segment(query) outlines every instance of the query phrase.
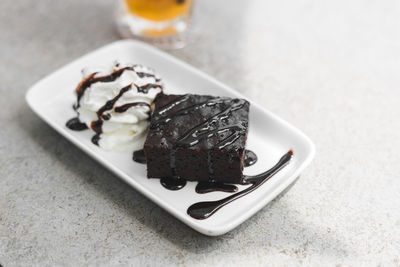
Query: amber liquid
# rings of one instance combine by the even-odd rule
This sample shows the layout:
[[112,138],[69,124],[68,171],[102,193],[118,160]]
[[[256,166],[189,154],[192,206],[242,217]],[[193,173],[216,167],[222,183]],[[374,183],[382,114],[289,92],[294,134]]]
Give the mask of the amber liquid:
[[149,20],[156,21],[160,21],[171,20],[179,17],[186,14],[190,11],[192,0],[125,0],[129,12],[133,14]]
[[[153,38],[156,43],[156,39],[161,40],[165,37],[168,38],[179,35],[182,41],[182,33],[185,32],[191,20],[191,11],[194,0],[120,0],[123,4],[125,15],[131,16],[128,25],[131,32],[136,36],[148,38]],[[180,45],[178,41],[174,47],[179,47]]]

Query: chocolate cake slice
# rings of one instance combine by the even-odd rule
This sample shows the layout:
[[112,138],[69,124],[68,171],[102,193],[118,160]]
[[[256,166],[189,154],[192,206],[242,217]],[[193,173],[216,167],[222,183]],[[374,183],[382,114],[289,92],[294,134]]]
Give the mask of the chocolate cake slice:
[[243,168],[245,153],[245,146],[248,129],[249,102],[245,100],[203,95],[171,95],[159,94],[154,101],[155,109],[151,117],[150,127],[144,147],[147,164],[147,177],[155,178],[175,177],[191,181],[204,181],[234,183],[241,183],[243,179]]

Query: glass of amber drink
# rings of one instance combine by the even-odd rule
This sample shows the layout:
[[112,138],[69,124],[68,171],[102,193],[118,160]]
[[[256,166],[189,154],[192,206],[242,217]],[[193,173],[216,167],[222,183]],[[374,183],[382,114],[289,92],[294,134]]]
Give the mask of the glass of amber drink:
[[124,38],[134,38],[143,40],[164,49],[180,48],[184,46],[187,41],[188,33],[188,29],[191,22],[193,0],[119,0],[119,6],[117,16],[117,26],[120,33]]

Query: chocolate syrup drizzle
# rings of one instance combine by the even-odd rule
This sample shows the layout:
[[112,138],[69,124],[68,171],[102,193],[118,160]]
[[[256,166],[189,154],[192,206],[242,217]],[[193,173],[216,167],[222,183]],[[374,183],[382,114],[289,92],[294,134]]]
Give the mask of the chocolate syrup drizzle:
[[[91,129],[96,132],[96,135],[92,138],[92,142],[97,145],[100,138],[100,134],[104,131],[102,131],[103,120],[109,120],[112,116],[109,114],[104,114],[104,112],[108,111],[113,109],[116,102],[127,92],[132,89],[132,86],[136,86],[133,83],[125,87],[120,90],[119,94],[112,99],[106,102],[106,104],[101,107],[97,112],[98,120],[91,123]],[[129,103],[119,106],[115,108],[115,112],[120,113],[124,112],[130,108],[136,106],[146,106],[150,108],[150,104],[143,102],[135,102],[133,103]],[[150,88],[158,87],[161,88],[161,86],[156,84],[147,84],[140,87],[136,87],[138,92],[147,93]]]
[[136,73],[140,78],[149,77],[154,77],[155,79],[155,75],[150,73],[142,72],[136,72]]
[[[112,73],[108,75],[99,77],[94,76],[98,73],[94,73],[85,78],[78,86],[76,90],[77,96],[77,104],[76,108],[80,108],[80,101],[86,90],[93,84],[99,82],[112,82],[119,78],[126,70],[134,71],[135,66],[131,67],[127,67],[116,70]],[[161,85],[150,83],[152,84],[148,84],[138,87],[137,88],[138,92],[147,93],[149,89],[156,87],[161,88]],[[146,76],[147,77],[157,77],[153,74],[152,74],[141,72],[136,72],[137,75],[142,78]],[[157,83],[161,80],[157,78],[156,78],[155,79]]]
[[104,114],[101,116],[103,120],[109,120],[111,118],[111,114],[107,113],[109,114]]
[[272,177],[279,171],[289,163],[293,155],[293,151],[291,150],[284,155],[283,155],[277,164],[269,170],[265,172],[258,175],[250,176],[245,176],[245,184],[250,184],[252,185],[243,190],[227,197],[216,201],[199,202],[192,205],[187,209],[187,214],[196,219],[206,219],[212,215],[218,210],[224,206],[235,200],[248,194],[258,188]]
[[88,88],[93,84],[99,82],[112,82],[119,78],[126,70],[134,70],[134,67],[124,67],[126,68],[119,69],[108,75],[99,77],[95,77],[96,73],[91,74],[82,81],[78,86],[76,90],[77,96],[77,104],[76,108],[80,108],[80,101],[86,90]]
[[[121,96],[132,88],[132,84],[125,87],[120,90],[119,94],[112,99],[108,101],[96,112],[98,119],[99,120],[93,121],[92,120],[90,127],[96,134],[92,139],[92,143],[98,145],[98,143],[100,139],[100,135],[103,131],[102,128],[103,122],[102,118],[104,119],[103,113],[109,110],[112,110],[115,104]],[[111,115],[110,114],[106,114],[105,113],[106,118],[110,119]]]
[[[153,83],[149,83],[141,86],[138,86],[132,83],[120,90],[119,94],[112,99],[106,102],[97,112],[98,119],[90,124],[90,128],[96,133],[92,139],[92,143],[99,145],[100,135],[102,132],[103,121],[107,121],[111,118],[111,114],[103,114],[107,111],[113,109],[115,104],[123,94],[132,89],[132,85],[141,93],[148,93],[149,90],[153,88],[158,88],[162,89],[161,85]],[[80,101],[87,89],[93,84],[99,82],[112,82],[119,78],[126,70],[134,71],[136,65],[119,69],[108,75],[99,77],[95,77],[96,73],[91,74],[84,79],[78,86],[76,90],[77,96],[77,104],[73,106],[76,111],[80,106]],[[128,103],[115,108],[115,112],[122,113],[135,106],[146,106],[150,108],[150,104],[143,102],[138,102],[134,103]],[[66,125],[70,130],[83,130],[88,128],[83,128],[83,123],[79,123],[79,119],[75,118],[68,121]],[[144,72],[135,72],[140,78],[147,77],[154,77],[155,81],[159,83],[160,79],[156,75]],[[116,65],[117,68],[120,65]]]
[[130,108],[136,106],[146,106],[150,108],[150,105],[148,103],[144,102],[137,102],[133,103],[128,103],[114,108],[115,112],[119,113],[123,113],[124,112]]
[[136,72],[137,75],[141,78],[148,77],[152,77],[154,78],[156,82],[160,82],[162,80],[155,75],[150,73],[142,72]]
[[99,145],[100,135],[101,134],[96,134],[92,137],[91,141],[93,144],[98,145]]
[[158,84],[150,83],[137,87],[138,92],[144,93],[148,93],[149,90],[153,88],[158,88],[162,89],[162,86]]

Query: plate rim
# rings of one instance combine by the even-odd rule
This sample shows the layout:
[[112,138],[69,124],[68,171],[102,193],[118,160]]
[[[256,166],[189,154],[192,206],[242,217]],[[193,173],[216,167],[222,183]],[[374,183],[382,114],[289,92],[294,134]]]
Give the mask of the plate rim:
[[[249,218],[284,191],[289,185],[293,183],[300,174],[311,162],[315,156],[316,150],[315,145],[309,137],[299,129],[272,112],[258,104],[252,101],[237,91],[208,74],[189,64],[175,57],[148,44],[135,40],[119,40],[100,47],[75,59],[52,72],[33,84],[27,91],[25,95],[25,100],[34,113],[60,134],[71,142],[95,160],[128,184],[172,215],[190,227],[203,234],[210,236],[216,236],[224,234],[232,230]],[[303,161],[284,182],[275,187],[273,191],[247,210],[246,212],[237,219],[225,224],[212,227],[204,227],[200,224],[183,216],[171,206],[161,200],[157,195],[145,188],[105,159],[98,155],[92,150],[86,148],[79,140],[75,138],[62,127],[41,113],[34,100],[35,92],[40,89],[42,84],[46,82],[51,77],[63,72],[71,66],[80,61],[84,61],[92,55],[111,48],[117,48],[122,46],[136,46],[144,48],[159,56],[163,57],[174,64],[177,64],[189,70],[202,78],[210,81],[225,90],[249,101],[251,105],[257,107],[265,115],[270,117],[275,121],[281,124],[292,131],[300,137],[309,151]]]

